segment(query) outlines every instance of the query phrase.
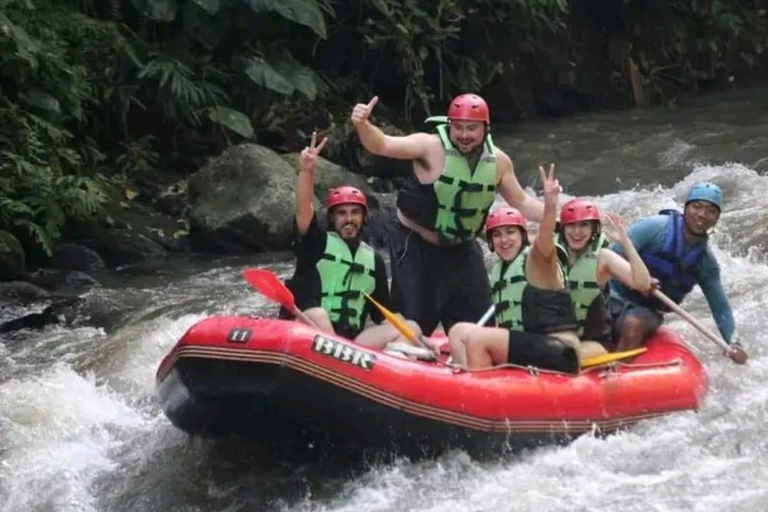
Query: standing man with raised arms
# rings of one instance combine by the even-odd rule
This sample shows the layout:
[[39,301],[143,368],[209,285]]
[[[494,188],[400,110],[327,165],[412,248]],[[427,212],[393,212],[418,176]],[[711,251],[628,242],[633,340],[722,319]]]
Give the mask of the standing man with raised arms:
[[426,334],[430,334],[441,321],[446,332],[458,321],[476,322],[490,306],[490,287],[481,249],[475,240],[482,230],[497,191],[510,205],[519,209],[530,219],[540,221],[543,214],[543,203],[525,193],[517,180],[510,156],[494,146],[490,133],[490,115],[486,101],[474,94],[462,94],[451,101],[446,118],[432,118],[427,121],[438,121],[437,133],[418,132],[407,136],[388,136],[368,120],[379,97],[375,97],[368,103],[356,104],[350,116],[363,146],[373,154],[413,162],[413,172],[397,199],[398,230],[389,243],[393,277],[391,293],[393,307],[406,317],[415,320]]

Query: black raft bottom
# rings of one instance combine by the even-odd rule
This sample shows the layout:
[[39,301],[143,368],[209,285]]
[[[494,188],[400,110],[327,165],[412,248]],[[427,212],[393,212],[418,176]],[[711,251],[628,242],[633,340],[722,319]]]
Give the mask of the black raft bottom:
[[411,457],[434,456],[449,448],[462,449],[477,457],[490,457],[529,447],[570,441],[578,435],[546,432],[506,433],[477,430],[405,412],[402,408],[387,405],[342,387],[278,364],[203,359],[181,358],[158,387],[158,396],[163,409],[174,425],[190,434],[208,437],[241,436],[272,447],[309,455],[340,451],[386,452]]

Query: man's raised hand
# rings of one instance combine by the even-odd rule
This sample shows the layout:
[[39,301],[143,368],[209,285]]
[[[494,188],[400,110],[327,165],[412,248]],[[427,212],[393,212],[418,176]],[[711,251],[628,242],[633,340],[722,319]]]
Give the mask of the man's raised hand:
[[359,103],[354,106],[351,116],[351,120],[354,125],[358,126],[366,122],[369,118],[373,109],[377,103],[379,98],[375,95],[367,104],[363,103]]
[[317,158],[329,139],[325,136],[318,146],[316,142],[317,138],[317,132],[313,130],[310,145],[303,149],[300,156],[300,168],[302,172],[312,172],[315,170]]

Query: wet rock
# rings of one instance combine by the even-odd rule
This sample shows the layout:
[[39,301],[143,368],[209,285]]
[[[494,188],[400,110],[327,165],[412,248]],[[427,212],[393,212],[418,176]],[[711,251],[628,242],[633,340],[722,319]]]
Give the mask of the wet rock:
[[373,246],[382,248],[388,246],[392,234],[397,227],[399,223],[396,217],[396,213],[395,196],[391,194],[380,194],[374,193],[369,198],[370,214],[363,235],[366,242]]
[[66,271],[78,270],[79,271],[86,271],[95,268],[104,268],[105,264],[101,256],[93,250],[81,245],[73,243],[63,243],[58,245],[54,253],[54,262],[57,268]]
[[4,322],[0,322],[0,333],[8,333],[23,329],[41,328],[50,325],[59,323],[59,317],[55,314],[53,306],[49,306],[39,312],[25,314]]
[[106,262],[111,266],[120,266],[128,264],[137,263],[148,260],[164,258],[167,252],[164,247],[141,232],[130,229],[113,229],[109,230],[97,230],[92,238],[81,240],[81,242],[102,254]]
[[292,238],[294,213],[296,173],[289,163],[277,153],[265,147],[254,144],[245,144],[229,148],[219,157],[209,163],[189,178],[190,220],[191,232],[195,249],[205,252],[219,252],[242,253],[246,252],[289,249]]
[[25,254],[22,246],[18,239],[8,232],[0,230],[0,280],[4,280],[17,278],[23,274],[25,269]]
[[60,279],[60,271],[52,268],[40,268],[33,272],[25,273],[24,280],[32,284],[47,290],[53,290],[58,286]]
[[109,189],[108,193],[111,200],[106,206],[105,218],[71,223],[68,228],[68,239],[92,250],[100,255],[107,266],[113,267],[136,263],[152,259],[164,258],[167,252],[189,252],[189,244],[184,224],[136,200],[129,200],[122,189],[116,186]]
[[21,281],[11,281],[7,282],[0,282],[0,300],[6,303],[10,301],[21,303],[30,303],[34,301],[39,301],[51,298],[51,293],[40,287],[30,283]]
[[99,286],[100,284],[95,278],[84,272],[75,270],[65,274],[62,281],[63,286],[70,288],[81,288],[95,286]]
[[184,179],[162,190],[155,201],[155,206],[158,210],[175,218],[185,218],[189,210],[188,195],[188,181]]
[[65,322],[67,315],[74,316],[72,312],[82,301],[81,297],[49,292],[31,283],[18,281],[0,283],[0,332],[10,332],[26,328],[40,328],[47,325]]

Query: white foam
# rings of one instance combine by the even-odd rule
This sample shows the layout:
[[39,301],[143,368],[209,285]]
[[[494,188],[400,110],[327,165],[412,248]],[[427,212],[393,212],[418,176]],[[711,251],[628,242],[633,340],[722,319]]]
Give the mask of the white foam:
[[83,511],[96,510],[96,499],[88,487],[99,474],[114,467],[108,453],[120,443],[119,432],[137,427],[142,419],[107,387],[97,384],[92,376],[81,376],[64,363],[60,363],[38,377],[6,382],[0,388],[0,409],[2,416],[3,447],[0,467],[2,498],[0,509],[11,512],[41,509]]

